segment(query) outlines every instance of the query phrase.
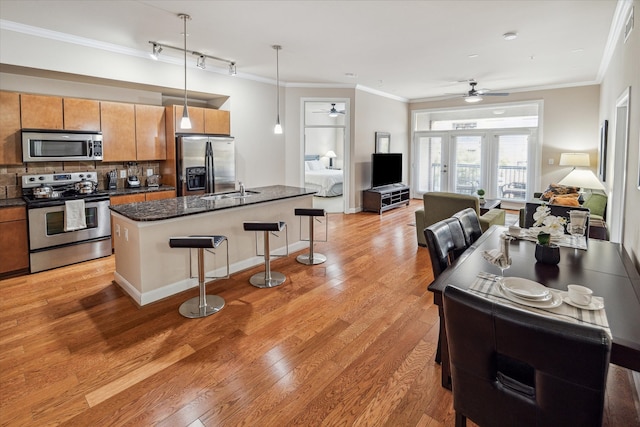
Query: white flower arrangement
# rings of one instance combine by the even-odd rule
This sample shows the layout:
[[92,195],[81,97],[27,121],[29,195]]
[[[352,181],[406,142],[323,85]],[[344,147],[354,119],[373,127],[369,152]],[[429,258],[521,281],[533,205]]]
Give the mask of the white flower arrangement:
[[552,235],[560,235],[564,234],[564,228],[567,222],[566,218],[550,215],[551,209],[546,205],[540,205],[536,210],[533,216],[534,222],[534,227],[539,228],[540,231],[548,233]]

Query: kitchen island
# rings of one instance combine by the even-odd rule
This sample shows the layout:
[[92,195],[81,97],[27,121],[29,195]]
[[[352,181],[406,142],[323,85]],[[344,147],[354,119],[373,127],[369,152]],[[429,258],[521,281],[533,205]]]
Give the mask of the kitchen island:
[[[294,214],[294,208],[311,208],[314,191],[303,188],[284,186],[268,186],[248,189],[245,196],[230,194],[180,197],[168,199],[110,206],[113,223],[112,235],[116,260],[115,281],[141,306],[197,286],[197,278],[190,278],[190,271],[197,272],[197,256],[189,257],[189,249],[173,249],[168,246],[169,238],[176,236],[201,235],[224,235],[228,237],[230,273],[246,269],[264,262],[262,256],[256,256],[256,234],[243,230],[243,221],[286,221],[288,230],[289,252],[297,251],[308,247],[308,242],[300,241],[300,221]],[[205,260],[207,276],[224,276],[225,248],[220,247],[216,256],[206,253]],[[279,237],[271,236],[271,253],[286,254],[285,234],[281,233]],[[262,233],[258,233],[258,248],[262,249]]]

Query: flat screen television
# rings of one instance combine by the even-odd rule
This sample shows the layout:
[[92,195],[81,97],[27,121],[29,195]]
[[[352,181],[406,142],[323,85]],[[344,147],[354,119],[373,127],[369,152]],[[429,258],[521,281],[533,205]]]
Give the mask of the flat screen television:
[[374,153],[372,156],[372,188],[395,184],[402,182],[402,153]]

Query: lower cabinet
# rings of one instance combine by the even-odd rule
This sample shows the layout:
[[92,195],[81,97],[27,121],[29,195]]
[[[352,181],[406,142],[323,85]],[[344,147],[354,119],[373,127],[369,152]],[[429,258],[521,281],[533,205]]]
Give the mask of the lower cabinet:
[[23,205],[22,207],[9,207],[0,209],[0,276],[9,274],[23,270],[28,270],[29,266],[28,237],[27,230],[26,209]]

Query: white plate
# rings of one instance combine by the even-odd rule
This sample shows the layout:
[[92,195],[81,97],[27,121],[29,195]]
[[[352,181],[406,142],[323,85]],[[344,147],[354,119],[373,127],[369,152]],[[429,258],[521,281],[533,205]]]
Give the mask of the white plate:
[[530,300],[542,300],[547,297],[550,293],[549,289],[539,283],[527,279],[515,277],[505,277],[502,282],[504,288],[516,296]]
[[498,290],[502,296],[511,301],[522,305],[531,307],[536,308],[554,308],[560,306],[564,300],[560,296],[553,292],[551,292],[552,298],[551,300],[542,302],[543,301],[537,301],[520,298],[514,295],[509,292],[505,291],[498,285]]
[[565,303],[574,307],[586,310],[599,310],[603,308],[604,308],[604,303],[602,301],[592,298],[592,299],[590,303],[591,304],[585,305],[578,304],[570,300],[569,296],[562,298]]
[[504,286],[501,282],[500,286],[501,286],[503,291],[511,294],[515,296],[516,297],[527,300],[537,302],[543,302],[551,300],[553,297],[552,292],[548,292],[547,295],[541,298],[537,297],[528,297],[516,295],[509,291],[509,289],[504,287]]

